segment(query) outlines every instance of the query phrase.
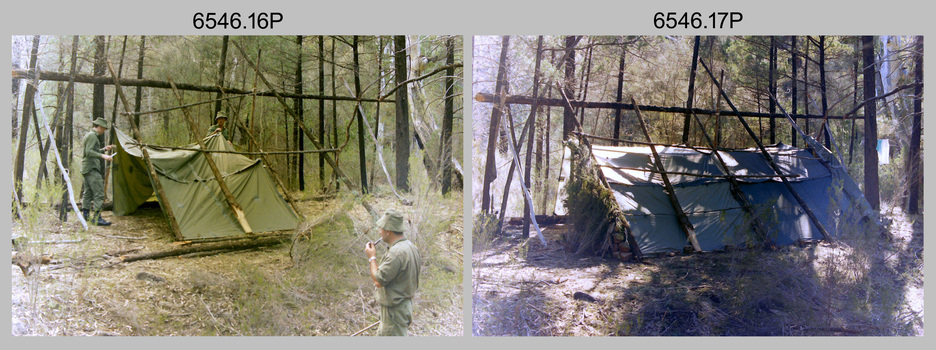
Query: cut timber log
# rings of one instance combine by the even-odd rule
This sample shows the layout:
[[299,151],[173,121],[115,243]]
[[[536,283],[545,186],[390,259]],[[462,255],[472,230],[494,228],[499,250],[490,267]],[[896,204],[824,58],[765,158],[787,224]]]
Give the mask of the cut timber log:
[[[686,114],[684,113],[694,113],[700,115],[712,115],[750,117],[763,118],[786,118],[783,114],[757,112],[725,111],[720,111],[697,108],[673,107],[665,107],[645,105],[638,106],[628,103],[606,102],[572,101],[568,103],[573,107],[633,110],[638,107],[643,111]],[[565,103],[559,99],[543,98],[535,99],[529,96],[513,95],[507,95],[504,99],[506,105],[516,104],[525,105],[533,105],[534,99],[539,106],[565,106]],[[850,114],[824,116],[818,115],[796,114],[792,117],[807,119],[864,119],[864,117]],[[493,94],[487,93],[479,93],[475,95],[475,100],[479,102],[492,103],[499,103],[499,98]],[[909,87],[915,84],[908,84]]]
[[179,256],[188,254],[221,251],[236,251],[280,244],[290,239],[290,234],[278,234],[274,236],[254,238],[245,240],[219,242],[217,243],[206,244],[154,252],[149,252],[119,257],[122,262],[130,262],[142,260]]

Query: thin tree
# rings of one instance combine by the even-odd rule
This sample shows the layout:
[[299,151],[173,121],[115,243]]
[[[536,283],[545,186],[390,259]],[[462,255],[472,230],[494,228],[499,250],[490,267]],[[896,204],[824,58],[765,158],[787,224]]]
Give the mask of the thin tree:
[[[499,104],[495,103],[492,109],[488,138],[488,142],[485,165],[485,172],[482,185],[482,198],[481,209],[483,213],[489,213],[491,206],[491,184],[496,177],[495,151],[497,146],[497,140],[499,133],[499,122],[502,111],[498,108]],[[499,63],[495,85],[495,95],[503,97],[503,90],[506,83],[506,62],[510,36],[506,35],[502,37],[502,43]]]
[[[566,56],[564,81],[563,88],[566,96],[570,97],[574,96],[573,91],[575,79],[575,46],[578,40],[575,36],[565,36],[565,45]],[[575,122],[574,117],[574,111],[570,108],[564,107],[563,112],[563,123],[562,140],[566,140],[574,129]]]
[[[324,78],[325,74],[324,69],[324,36],[319,35],[318,38],[318,70],[319,74],[318,85],[318,90],[321,95],[325,95],[324,84]],[[324,144],[325,136],[325,99],[318,99],[318,109],[319,117],[318,124],[319,128],[318,133],[319,138]],[[325,189],[325,176],[324,172],[325,162],[325,153],[318,154],[319,162],[319,170],[318,175],[320,184],[322,189]]]
[[[300,151],[304,150],[303,138],[299,130],[298,123],[304,123],[304,116],[303,99],[296,98],[295,103],[295,109],[299,118],[294,121],[293,133],[293,137],[295,141],[297,150]],[[301,95],[303,82],[302,75],[302,35],[297,35],[296,40],[298,54],[297,58],[295,92],[297,95]],[[304,154],[295,154],[295,162],[296,176],[298,180],[299,191],[305,191],[304,162]]]
[[[694,93],[694,89],[700,42],[700,36],[695,36],[694,41],[691,67],[689,79],[688,94],[686,105],[689,110],[693,107]],[[684,121],[682,139],[683,144],[689,144],[689,134],[691,126],[691,113],[686,113],[684,117]],[[621,88],[623,77],[624,54],[622,52],[621,61],[621,68],[618,74],[618,93],[617,102],[621,102]],[[618,107],[616,116],[616,120],[619,124],[620,110]],[[615,126],[615,134],[614,138],[618,139],[617,124]]]
[[[796,115],[798,106],[798,76],[797,72],[800,61],[796,46],[797,42],[797,36],[791,36],[790,39],[791,69],[791,73],[792,77],[791,81],[792,85],[791,90],[791,105],[792,115]],[[795,126],[791,125],[791,143],[793,147],[797,147],[797,137],[795,129]]]
[[[524,167],[524,183],[527,188],[530,188],[531,180],[531,165],[534,134],[536,122],[536,114],[538,106],[534,100],[529,114],[530,134],[527,143],[526,155]],[[543,43],[543,36],[538,36],[534,69],[533,88],[533,94],[534,98],[538,95],[539,78],[540,72],[541,55]],[[522,232],[522,238],[529,238],[531,203],[528,201],[524,201],[524,216]]]
[[[769,56],[768,89],[770,96],[776,96],[777,92],[777,47],[775,35],[770,37]],[[769,139],[771,144],[776,144],[776,121],[774,117],[769,117]],[[770,98],[768,104],[769,113],[773,114],[776,113],[776,103],[774,99]]]
[[445,88],[444,109],[441,138],[440,143],[440,160],[439,162],[442,176],[441,181],[441,193],[446,196],[450,191],[452,179],[452,173],[451,158],[453,157],[452,136],[454,117],[455,74],[454,61],[454,37],[448,37],[445,42],[446,50],[446,65],[450,67],[446,69],[444,81]]
[[920,154],[922,126],[922,119],[923,113],[922,109],[923,87],[923,61],[924,43],[923,36],[917,36],[914,55],[914,77],[916,85],[914,89],[913,111],[913,115],[910,148],[907,163],[907,172],[909,176],[909,191],[907,211],[911,214],[919,214],[919,202],[920,188],[922,184],[922,162]]
[[[229,36],[226,35],[222,37],[222,44],[217,82],[218,87],[223,90],[225,81],[226,59],[228,47]],[[216,93],[216,100],[213,112],[209,117],[211,124],[213,124],[215,116],[221,111],[222,103],[221,99],[223,96],[222,90]]]
[[[18,146],[14,164],[15,193],[17,199],[22,200],[22,184],[24,172],[25,152],[27,145],[27,141],[29,126],[29,121],[34,110],[34,98],[36,87],[32,84],[28,82],[27,83],[23,105],[22,120],[20,124],[20,132],[18,140]],[[29,70],[35,73],[37,64],[40,36],[36,34],[33,38],[33,44],[30,53]]]
[[[359,156],[360,171],[362,191],[362,193],[368,193],[366,170],[365,129],[363,119],[364,117],[359,108],[355,108],[355,112],[357,120]],[[355,34],[353,37],[352,52],[353,64],[354,80],[355,96],[359,99],[361,98],[360,69],[359,62],[358,43],[359,37]],[[399,161],[397,165],[399,166]]]
[[877,140],[876,109],[876,99],[871,97],[876,96],[875,87],[875,71],[874,38],[871,36],[862,36],[863,70],[864,100],[864,129],[865,133],[864,146],[864,154],[865,158],[864,167],[864,184],[865,196],[871,206],[877,211],[880,207],[878,168],[878,158],[876,150]]
[[[73,141],[73,131],[74,97],[74,77],[77,72],[77,51],[79,36],[73,36],[70,61],[70,74],[72,79],[66,89],[65,119],[63,125],[63,130],[62,145],[60,149],[60,157],[62,160],[64,169],[68,169],[71,158]],[[63,222],[67,220],[67,203],[69,202],[68,187],[67,183],[62,182],[63,190],[62,200],[59,209],[59,219]]]
[[410,131],[409,120],[410,112],[406,86],[407,74],[406,36],[394,36],[394,58],[395,80],[397,85],[404,85],[397,88],[396,95],[396,101],[395,142],[394,142],[396,174],[396,185],[399,190],[403,192],[409,192],[408,179],[409,169]]

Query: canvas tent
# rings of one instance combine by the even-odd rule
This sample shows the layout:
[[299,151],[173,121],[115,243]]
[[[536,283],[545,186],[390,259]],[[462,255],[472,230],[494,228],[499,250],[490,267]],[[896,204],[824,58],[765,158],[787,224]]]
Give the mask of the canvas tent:
[[[741,191],[751,204],[754,215],[746,215],[741,203],[733,197],[725,170],[710,149],[681,146],[655,146],[674,189],[680,205],[694,228],[694,232],[703,252],[720,249],[728,245],[742,246],[762,239],[753,234],[752,221],[756,218],[767,231],[767,237],[773,244],[782,245],[823,238],[813,223],[783,184],[758,149],[718,150],[731,173],[736,176]],[[680,229],[674,209],[664,189],[661,175],[655,167],[649,146],[592,146],[589,165],[595,165],[610,185],[614,200],[627,222],[639,249],[643,254],[680,251],[689,244],[687,234]],[[800,149],[779,143],[765,148],[796,191],[815,214],[822,226],[834,236],[872,214],[866,199],[838,161],[830,152],[810,137],[807,141],[810,149]],[[571,173],[571,150],[567,145],[560,175],[560,188],[555,215],[566,215],[564,185]]]
[[[245,232],[232,213],[205,159],[205,154],[210,154],[223,177],[225,183],[243,210],[247,220],[254,232],[265,232],[294,229],[298,225],[299,217],[281,196],[265,165],[259,159],[253,160],[239,154],[199,152],[197,143],[177,149],[146,147],[166,197],[161,199],[162,205],[170,205],[182,238],[189,240],[200,240],[243,236]],[[128,135],[115,128],[116,140],[116,156],[112,167],[115,216],[132,214],[142,203],[155,198],[155,191],[139,145]],[[203,140],[207,150],[236,151],[221,135],[217,134]]]

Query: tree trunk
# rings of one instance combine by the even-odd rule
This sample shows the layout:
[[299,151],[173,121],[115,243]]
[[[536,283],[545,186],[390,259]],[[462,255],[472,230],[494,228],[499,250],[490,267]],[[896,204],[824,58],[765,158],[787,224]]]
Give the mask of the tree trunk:
[[[769,94],[774,97],[768,99],[768,111],[772,114],[776,113],[776,102],[774,98],[777,96],[777,81],[776,77],[777,73],[777,45],[775,36],[770,36],[769,57],[768,88]],[[769,120],[769,136],[770,144],[776,144],[776,120],[772,116]]]
[[444,105],[444,111],[440,144],[439,162],[441,171],[441,194],[446,195],[451,191],[452,173],[451,159],[453,155],[452,135],[454,118],[455,70],[453,66],[454,62],[454,50],[455,52],[454,38],[450,37],[445,41],[446,49],[446,65],[452,66],[446,70],[444,82],[446,89]]
[[[810,36],[806,36],[804,43],[805,47],[803,71],[803,96],[804,114],[809,114],[810,101],[809,94],[809,75],[808,75],[810,39]],[[806,134],[810,134],[810,120],[806,118],[805,123],[804,131]]]
[[[361,181],[362,193],[368,193],[366,169],[365,128],[364,126],[363,115],[358,108],[355,108],[355,113],[357,121],[357,134],[359,155],[360,181]],[[355,96],[360,97],[360,73],[358,47],[358,37],[356,34],[353,38],[352,48],[353,70],[354,76]]]
[[[69,83],[66,89],[66,96],[65,115],[62,129],[64,134],[61,140],[60,154],[63,164],[63,168],[69,169],[72,152],[73,136],[72,137],[74,104],[74,82],[72,79]],[[69,202],[68,183],[63,183],[63,192],[61,204],[59,207],[59,219],[63,222],[67,221],[67,202]],[[73,36],[69,71],[73,77],[77,71],[77,51],[79,36]]]
[[[584,101],[588,100],[587,99],[588,86],[590,81],[590,74],[592,62],[593,52],[593,46],[588,45],[588,51],[586,52],[585,67],[583,67],[583,75],[581,79],[580,90],[581,96],[580,100]],[[584,127],[585,123],[584,122],[585,108],[580,108],[580,114],[579,123],[583,128],[582,132],[585,132]],[[590,43],[590,39],[589,39],[589,45]]]
[[[565,61],[564,89],[565,95],[570,98],[574,97],[573,92],[575,78],[575,53],[574,48],[577,41],[576,36],[566,36],[565,39],[566,63]],[[562,140],[566,140],[570,136],[575,124],[574,117],[574,110],[564,107],[563,114],[563,125]]]
[[[22,200],[22,184],[24,173],[25,151],[26,150],[30,116],[34,110],[34,98],[36,87],[28,82],[26,87],[23,105],[22,120],[20,124],[20,132],[18,140],[18,146],[14,166],[15,191],[16,197]],[[30,53],[29,70],[35,71],[37,63],[37,58],[40,39],[39,35],[33,36],[33,45]]]
[[[11,120],[12,118],[11,138],[16,138],[18,131],[18,125],[17,108],[19,104],[20,86],[21,85],[19,80],[13,77],[11,90],[14,101],[12,105]],[[22,49],[22,41],[15,36],[12,41],[13,48],[12,51],[12,65],[14,70],[22,68],[20,64],[20,53]]]
[[[524,181],[525,187],[530,188],[531,182],[531,174],[532,170],[531,165],[532,158],[533,140],[535,135],[536,115],[538,106],[535,102],[531,107],[529,116],[530,134],[527,143],[526,155],[524,167]],[[533,96],[538,96],[538,91],[542,48],[543,44],[543,36],[539,36],[537,40],[537,44],[533,83]],[[522,238],[529,238],[531,205],[530,201],[524,201],[524,216],[522,232]]]
[[[321,95],[325,95],[324,86],[324,78],[325,74],[324,67],[324,36],[319,35],[318,38],[318,70],[319,74],[318,85],[318,90]],[[319,128],[318,133],[319,138],[324,144],[325,136],[325,100],[319,100],[318,107],[319,118],[318,123]],[[319,162],[318,176],[321,189],[325,190],[325,172],[324,174],[325,160],[325,154],[319,154],[318,158]]]
[[[143,68],[145,52],[145,36],[141,36],[140,41],[139,53],[139,57],[137,67],[137,79],[142,80],[143,76]],[[134,112],[138,114],[141,109],[142,95],[142,87],[137,85],[135,93],[135,97]],[[135,113],[134,120],[138,126],[140,122],[140,115]]]
[[[616,97],[615,101],[619,103],[623,102],[623,83],[625,64],[626,46],[622,44],[621,48],[622,50],[619,62],[619,68],[617,72],[617,82]],[[615,108],[613,133],[612,136],[613,139],[620,139],[620,129],[622,117],[622,108]],[[692,72],[694,77],[695,68],[693,67]],[[617,146],[617,141],[612,144]],[[693,66],[695,66],[694,62]]]
[[907,173],[909,177],[909,188],[908,205],[907,209],[910,214],[920,214],[919,206],[920,188],[922,184],[922,160],[920,154],[923,112],[922,110],[923,88],[923,61],[924,43],[923,36],[916,36],[916,47],[914,59],[914,80],[917,85],[914,90],[913,115],[911,138],[908,161],[907,162]]
[[[791,65],[792,76],[791,99],[791,110],[793,115],[797,114],[798,84],[798,76],[797,72],[799,64],[799,58],[796,47],[797,41],[797,36],[791,36],[790,39],[790,51],[792,64]],[[791,125],[791,143],[793,147],[797,147],[797,142],[798,136],[795,130],[795,126]]]
[[[304,123],[304,111],[302,99],[296,99],[295,102],[297,115],[299,116],[298,120],[294,121],[293,134],[297,150],[300,151],[304,150],[303,138],[298,127],[298,123]],[[303,83],[302,74],[302,37],[300,34],[296,39],[298,51],[296,70],[296,76],[295,93],[302,96],[302,87]],[[304,154],[297,154],[295,157],[295,165],[296,173],[295,175],[298,179],[298,185],[300,193],[305,190],[304,163]]]
[[[400,86],[396,92],[395,142],[394,142],[396,174],[396,185],[399,190],[403,192],[409,192],[408,179],[409,170],[410,132],[409,119],[410,115],[408,98],[407,94],[408,90],[405,86]],[[394,60],[395,80],[398,85],[407,80],[406,41],[406,36],[394,36]]]
[[[218,87],[224,88],[226,61],[227,52],[228,48],[229,36],[226,35],[222,37],[222,44],[219,68],[217,82]],[[215,116],[221,111],[222,105],[222,101],[220,100],[223,96],[223,92],[219,90],[216,94],[216,100],[213,112],[209,117],[210,121],[209,125],[213,125]]]
[[875,83],[875,69],[874,40],[872,36],[862,36],[863,69],[864,89],[864,97],[866,101],[864,105],[864,129],[865,133],[864,148],[864,154],[865,158],[864,167],[864,184],[865,196],[872,208],[879,211],[880,206],[878,170],[878,159],[876,150],[877,140],[876,109],[876,99],[870,98],[876,96]]
[[[828,115],[828,107],[826,90],[825,65],[825,53],[826,49],[825,44],[825,36],[819,36],[819,60],[820,82],[821,105],[823,118]],[[832,136],[827,119],[823,121],[825,128],[825,147],[831,150],[831,140]]]
[[[700,42],[700,36],[695,36],[690,74],[689,78],[688,95],[686,105],[688,109],[692,109],[694,97],[694,88],[697,66]],[[682,138],[682,144],[689,144],[689,136],[691,124],[691,113],[685,113]],[[622,73],[619,73],[618,103],[621,101],[620,92],[620,81],[622,77]],[[623,68],[623,54],[622,56],[622,70]],[[616,134],[614,138],[618,138]]]
[[[331,60],[332,64],[331,75],[331,91],[332,95],[336,95],[336,72],[337,64],[335,59],[336,49],[335,42],[337,41],[332,37],[331,46]],[[337,148],[339,143],[338,140],[337,106],[337,101],[332,101],[332,113],[333,135],[333,148]],[[340,178],[337,171],[333,171],[333,176],[335,181],[336,191],[340,190]],[[338,168],[340,161],[339,154],[335,154],[335,167]]]
[[194,246],[174,249],[147,253],[142,253],[126,256],[121,256],[121,262],[130,262],[149,259],[156,259],[177,256],[194,253],[218,251],[220,252],[249,249],[283,243],[287,241],[290,237],[289,235],[276,235],[274,236],[243,240],[214,243],[207,243]]
[[[496,103],[492,109],[488,138],[488,143],[485,164],[485,173],[483,181],[481,211],[484,213],[489,213],[491,208],[491,184],[497,177],[495,158],[495,151],[497,147],[497,141],[499,133],[499,124],[500,116],[502,112]],[[510,36],[502,36],[502,44],[494,94],[503,94],[504,86],[506,82],[506,62]]]

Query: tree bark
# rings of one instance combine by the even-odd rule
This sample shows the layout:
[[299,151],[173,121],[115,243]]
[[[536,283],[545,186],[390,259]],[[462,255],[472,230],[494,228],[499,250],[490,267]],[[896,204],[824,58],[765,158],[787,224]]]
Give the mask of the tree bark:
[[914,78],[917,85],[914,92],[913,109],[913,116],[910,147],[907,165],[907,173],[909,177],[909,191],[907,211],[911,214],[920,214],[919,206],[920,188],[922,184],[922,160],[920,154],[923,112],[922,110],[923,88],[923,66],[924,36],[916,36],[916,48],[914,58]]
[[[31,115],[34,111],[34,97],[36,88],[33,84],[28,82],[26,87],[23,105],[22,119],[20,126],[17,151],[14,164],[15,191],[17,198],[23,199],[22,184],[24,173],[25,152],[27,145],[27,141],[29,126],[29,122]],[[35,71],[38,58],[38,51],[40,40],[40,35],[33,36],[33,45],[30,52],[29,71]]]
[[[563,88],[566,96],[572,99],[575,77],[575,51],[574,51],[577,40],[575,36],[565,36],[565,45],[566,56],[564,81]],[[574,110],[570,109],[563,109],[563,125],[562,140],[566,140],[574,129]],[[560,103],[559,105],[565,106]]]
[[[792,78],[791,97],[791,110],[793,115],[797,114],[798,103],[798,76],[797,72],[799,64],[799,56],[796,48],[797,40],[797,36],[790,36],[790,51],[792,64],[791,65]],[[793,147],[797,147],[797,142],[798,136],[795,131],[795,127],[791,125],[791,143]]]
[[[337,65],[335,57],[336,51],[336,40],[332,37],[331,46],[331,60],[332,64],[331,75],[331,91],[332,95],[336,95],[336,71]],[[338,140],[337,106],[337,101],[332,101],[333,148],[337,148],[339,143]],[[341,183],[338,171],[333,171],[333,175],[335,182],[335,187],[336,191],[340,190],[340,185]],[[336,168],[337,170],[340,163],[340,157],[336,154],[334,161],[335,170]]]
[[[528,138],[524,168],[524,183],[526,188],[530,188],[531,182],[531,174],[532,170],[531,165],[532,158],[533,140],[535,135],[536,115],[538,106],[535,102],[531,107],[530,113],[528,118],[530,118],[529,125],[530,137]],[[538,91],[542,48],[543,44],[543,36],[538,36],[537,43],[533,83],[533,96],[538,96]],[[529,238],[530,224],[531,203],[524,200],[524,216],[522,232],[522,238]]]
[[446,89],[441,137],[440,144],[440,160],[439,162],[441,170],[441,194],[446,195],[451,191],[452,175],[451,159],[453,155],[452,135],[454,118],[455,70],[453,66],[454,62],[454,38],[450,37],[445,41],[446,49],[446,64],[451,67],[446,70],[444,82]]
[[[491,115],[488,137],[488,143],[485,164],[485,173],[482,186],[482,196],[481,211],[484,213],[489,213],[491,208],[491,184],[497,176],[495,158],[495,151],[497,147],[497,141],[499,133],[499,124],[501,112],[499,104],[494,104]],[[506,62],[510,36],[506,35],[502,37],[502,42],[497,77],[495,83],[495,95],[504,93],[503,90],[506,83]]]
[[[69,169],[72,152],[73,136],[72,137],[73,123],[74,101],[74,82],[72,79],[67,86],[66,91],[65,118],[63,124],[63,137],[61,142],[60,155],[64,169]],[[70,61],[70,73],[72,77],[77,73],[77,50],[79,36],[73,36]],[[65,203],[69,201],[68,184],[64,182],[63,187],[64,191],[62,197],[61,205],[59,207],[59,219],[63,222],[67,221],[67,207]]]
[[864,183],[865,197],[874,210],[879,210],[880,206],[880,201],[878,171],[878,158],[876,149],[877,141],[876,108],[877,108],[876,99],[869,98],[876,95],[875,82],[875,73],[874,40],[873,36],[862,36],[862,40],[864,92],[864,96],[866,100],[864,104],[864,129],[865,133],[864,148]]
[[[296,99],[295,102],[297,114],[299,118],[294,122],[293,133],[297,150],[300,151],[304,150],[304,141],[298,128],[298,123],[304,123],[304,111],[302,99]],[[296,37],[298,52],[296,70],[296,75],[295,94],[302,95],[303,88],[302,69],[302,35]],[[304,154],[298,154],[294,156],[295,162],[296,176],[298,180],[298,187],[300,192],[305,190],[304,163]]]
[[[621,48],[622,50],[619,62],[619,68],[617,72],[617,82],[616,97],[615,101],[619,103],[623,103],[623,84],[625,64],[626,46],[622,44]],[[620,130],[622,115],[622,108],[615,108],[614,119],[614,124],[612,138],[616,139],[620,139]],[[694,77],[696,59],[695,58],[691,75]],[[613,145],[617,145],[616,141]],[[692,91],[691,87],[689,91]]]
[[215,116],[220,112],[222,107],[221,100],[223,96],[224,84],[225,80],[226,60],[227,52],[228,48],[229,36],[226,35],[222,37],[222,46],[221,51],[219,68],[217,82],[217,86],[223,91],[218,91],[216,94],[216,100],[213,113],[209,117],[211,126],[214,122]]
[[[145,36],[140,36],[139,56],[137,66],[137,74],[136,78],[141,81],[143,77],[143,68],[145,53]],[[142,86],[136,86],[135,96],[134,111],[135,113],[139,113],[141,109],[142,97]],[[140,122],[140,118],[139,114],[134,115],[134,121],[138,126]]]
[[[408,177],[409,173],[410,139],[410,130],[409,119],[410,115],[408,98],[407,94],[408,90],[404,85],[396,91],[396,99],[395,143],[394,141],[396,176],[396,185],[399,190],[403,192],[409,192]],[[406,36],[394,36],[394,60],[395,80],[398,85],[407,80],[406,41]]]
[[[776,77],[777,73],[777,47],[775,35],[770,37],[769,56],[768,89],[770,96],[776,96],[777,92],[777,81]],[[769,120],[769,136],[770,144],[776,144],[776,120],[772,116]],[[769,113],[774,114],[776,113],[776,103],[774,99],[770,97],[768,104],[768,109]]]
[[[357,121],[359,159],[360,177],[362,192],[366,194],[368,191],[366,169],[366,162],[365,135],[363,116],[359,109],[355,108],[355,113]],[[358,37],[356,34],[353,38],[352,51],[355,94],[358,99],[358,104],[360,104],[360,78],[358,46]],[[397,165],[399,166],[399,161]]]
[[[828,108],[826,88],[825,54],[826,53],[825,36],[819,36],[819,60],[820,82],[821,105],[823,118],[828,115]],[[825,126],[824,131],[825,129],[825,147],[831,150],[831,140],[832,136],[827,119],[822,122]]]
[[[694,88],[697,65],[700,43],[700,36],[695,36],[693,50],[691,67],[689,79],[688,94],[686,105],[687,108],[691,110],[693,106],[694,94]],[[691,128],[691,113],[685,113],[682,138],[682,144],[689,144],[689,135]],[[621,101],[619,92],[618,102]],[[619,81],[623,77],[619,74]],[[622,63],[623,61],[623,55],[622,57]],[[618,138],[616,134],[615,138]]]
[[[324,95],[324,78],[325,74],[324,67],[324,36],[319,35],[318,38],[318,70],[319,74],[318,85],[318,90],[319,94]],[[319,139],[325,141],[325,100],[318,100],[318,114],[319,118],[318,123],[319,128],[318,133]],[[318,159],[319,167],[318,176],[321,189],[325,190],[325,175],[324,171],[325,163],[324,154],[319,154]]]

